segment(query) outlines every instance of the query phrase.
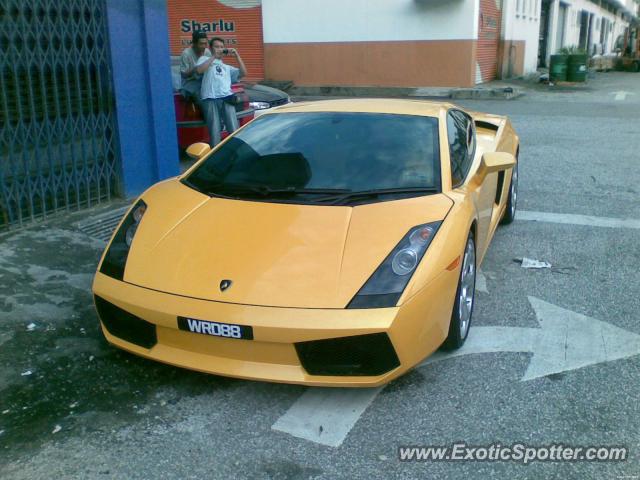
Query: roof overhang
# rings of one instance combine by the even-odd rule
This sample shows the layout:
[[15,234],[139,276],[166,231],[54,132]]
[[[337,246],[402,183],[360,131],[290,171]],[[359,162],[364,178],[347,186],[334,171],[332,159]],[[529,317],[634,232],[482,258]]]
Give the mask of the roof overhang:
[[[627,3],[622,0],[603,0],[604,2],[609,4],[617,8],[629,17],[632,22],[638,22],[637,11],[630,10],[627,6]],[[640,0],[634,0],[635,3],[640,3]]]

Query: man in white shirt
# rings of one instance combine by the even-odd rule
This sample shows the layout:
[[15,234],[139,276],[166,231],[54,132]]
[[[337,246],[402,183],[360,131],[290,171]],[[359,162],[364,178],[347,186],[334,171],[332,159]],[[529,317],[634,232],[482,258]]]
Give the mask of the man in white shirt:
[[[221,119],[223,119],[228,132],[231,133],[237,129],[239,125],[233,100],[235,97],[231,88],[232,83],[236,83],[241,78],[246,75],[246,68],[238,52],[234,49],[226,49],[223,38],[215,37],[210,42],[212,53],[211,58],[200,57],[196,65],[197,74],[203,74],[201,93],[201,107],[209,130],[211,146],[213,147],[219,143],[221,138]],[[223,55],[232,55],[236,57],[239,68],[225,64],[222,60]]]
[[208,45],[206,32],[198,31],[194,31],[192,35],[192,43],[190,47],[185,48],[180,57],[180,67],[181,81],[180,92],[187,98],[191,97],[199,101],[200,98],[202,75],[197,73],[196,68],[196,64],[199,59],[203,57],[207,58],[211,57],[211,52],[207,46]]

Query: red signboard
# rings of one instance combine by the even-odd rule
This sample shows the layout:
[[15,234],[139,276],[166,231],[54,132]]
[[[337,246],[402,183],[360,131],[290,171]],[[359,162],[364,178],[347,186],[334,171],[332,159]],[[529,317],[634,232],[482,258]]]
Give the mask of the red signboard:
[[[207,32],[209,38],[216,36],[223,38],[228,46],[238,50],[247,68],[249,80],[260,80],[264,78],[264,59],[262,25],[262,10],[260,0],[167,0],[170,49],[171,55],[178,56],[191,42],[191,35],[194,30],[199,30]],[[230,56],[225,62],[235,64]]]

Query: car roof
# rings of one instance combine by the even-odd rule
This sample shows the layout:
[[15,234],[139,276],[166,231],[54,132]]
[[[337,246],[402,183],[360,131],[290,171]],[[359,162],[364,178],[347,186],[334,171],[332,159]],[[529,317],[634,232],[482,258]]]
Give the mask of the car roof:
[[439,117],[441,111],[454,107],[451,103],[421,100],[401,99],[377,99],[367,98],[365,99],[349,99],[325,100],[309,102],[293,103],[281,106],[272,112],[275,113],[310,112],[347,112],[370,113],[379,113],[413,115],[432,117]]

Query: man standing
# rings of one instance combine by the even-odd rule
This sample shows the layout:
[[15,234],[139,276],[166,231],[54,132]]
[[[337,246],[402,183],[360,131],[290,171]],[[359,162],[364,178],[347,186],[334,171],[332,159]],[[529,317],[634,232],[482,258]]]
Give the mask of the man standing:
[[201,57],[207,58],[211,57],[211,52],[207,47],[207,33],[200,31],[194,31],[192,34],[192,45],[184,50],[180,56],[181,94],[187,98],[192,98],[199,102],[201,90],[202,76],[196,70],[196,63]]
[[[234,48],[226,49],[223,38],[215,37],[211,41],[213,54],[209,59],[203,56],[199,58],[196,64],[196,73],[203,74],[201,94],[201,107],[209,130],[211,146],[213,147],[221,141],[221,119],[223,119],[227,130],[231,134],[239,126],[233,99],[234,95],[230,86],[235,83],[246,74],[246,68],[238,52]],[[224,54],[236,56],[239,68],[225,64],[222,60]]]

